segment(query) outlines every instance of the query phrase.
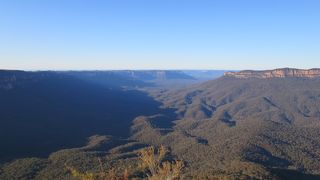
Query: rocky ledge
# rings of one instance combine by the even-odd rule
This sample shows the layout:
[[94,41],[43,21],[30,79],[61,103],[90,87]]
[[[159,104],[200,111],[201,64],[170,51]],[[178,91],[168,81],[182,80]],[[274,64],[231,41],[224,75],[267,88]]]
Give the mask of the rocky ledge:
[[320,69],[299,69],[285,68],[281,68],[283,69],[266,70],[262,71],[258,71],[248,70],[236,72],[226,72],[224,75],[228,77],[243,78],[281,78],[290,77],[309,78],[315,78],[320,77]]

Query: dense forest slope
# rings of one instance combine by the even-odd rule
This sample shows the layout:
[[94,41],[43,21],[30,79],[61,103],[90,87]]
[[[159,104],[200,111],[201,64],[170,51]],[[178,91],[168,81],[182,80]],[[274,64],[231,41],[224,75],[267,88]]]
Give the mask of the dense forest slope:
[[[204,174],[235,173],[242,172],[255,176],[263,171],[258,172],[260,167],[265,167],[269,173],[279,172],[286,175],[293,173],[320,174],[320,78],[270,78],[266,79],[252,78],[223,77],[187,89],[153,93],[154,97],[164,103],[164,107],[175,108],[179,121],[166,133],[161,133],[160,129],[152,128],[153,117],[141,117],[135,120],[136,124],[133,128],[134,138],[146,143],[163,144],[172,147],[172,151],[182,159],[186,160],[190,166],[190,171],[203,172]],[[153,133],[153,138],[149,138],[145,134]],[[246,169],[253,172],[245,172]]]

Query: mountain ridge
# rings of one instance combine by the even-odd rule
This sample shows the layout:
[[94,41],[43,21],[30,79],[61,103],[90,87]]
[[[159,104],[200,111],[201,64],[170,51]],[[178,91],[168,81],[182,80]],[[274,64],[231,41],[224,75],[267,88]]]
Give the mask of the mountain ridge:
[[[163,92],[153,95],[157,100],[163,103],[164,107],[176,109],[177,117],[173,132],[154,138],[158,132],[154,129],[152,139],[140,134],[153,132],[150,127],[140,128],[141,132],[134,135],[140,142],[149,143],[154,143],[155,139],[160,139],[156,144],[166,144],[172,148],[172,152],[189,163],[191,169],[195,168],[206,169],[205,174],[210,174],[209,169],[224,170],[243,166],[239,165],[233,166],[234,163],[254,163],[254,167],[263,166],[270,172],[281,169],[310,174],[319,174],[320,160],[319,142],[320,114],[320,105],[319,101],[320,93],[319,78],[268,78],[264,79],[254,78],[235,78],[226,76],[182,89]],[[150,116],[146,121],[150,122],[154,119]],[[232,173],[236,173],[234,169],[231,169]]]
[[315,78],[320,77],[320,68],[306,69],[285,68],[284,68],[279,68],[281,69],[265,70],[259,71],[251,70],[247,70],[236,72],[228,72],[224,73],[224,76],[230,77],[241,78],[263,78],[261,79],[270,78],[284,78],[288,77],[301,78]]

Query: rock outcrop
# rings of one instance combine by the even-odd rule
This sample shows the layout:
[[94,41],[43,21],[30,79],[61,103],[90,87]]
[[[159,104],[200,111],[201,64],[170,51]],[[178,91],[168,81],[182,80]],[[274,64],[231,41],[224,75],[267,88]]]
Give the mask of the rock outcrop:
[[303,69],[283,68],[281,69],[270,70],[258,71],[248,70],[237,72],[226,72],[224,75],[228,77],[243,78],[282,78],[289,77],[308,78],[315,78],[320,77],[320,69],[309,69],[307,70]]

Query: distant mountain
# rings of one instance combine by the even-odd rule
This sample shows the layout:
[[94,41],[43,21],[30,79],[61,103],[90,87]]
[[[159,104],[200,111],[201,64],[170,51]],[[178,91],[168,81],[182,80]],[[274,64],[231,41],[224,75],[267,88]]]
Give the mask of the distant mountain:
[[60,73],[71,75],[78,78],[92,82],[98,83],[101,85],[105,85],[109,87],[127,87],[131,88],[140,87],[155,87],[170,88],[175,87],[175,88],[188,86],[188,85],[197,83],[202,82],[206,80],[210,80],[222,76],[225,71],[215,70],[204,70],[206,71],[198,70],[113,70],[111,71],[65,71]]
[[125,71],[112,71],[115,73],[120,74],[124,76],[128,76],[133,78],[145,81],[164,80],[182,80],[184,79],[189,80],[193,80],[196,78],[187,74],[182,71],[174,70],[135,70],[137,71],[131,70],[127,70]]
[[133,78],[145,81],[156,80],[160,81],[163,80],[208,80],[217,78],[223,76],[224,73],[228,71],[224,70],[134,70],[128,70],[126,71],[112,71],[114,72],[125,76],[129,76]]
[[117,79],[121,77],[125,79],[129,79],[139,81],[154,81],[177,80],[208,80],[217,78],[223,76],[224,73],[229,71],[223,70],[112,70],[108,71],[63,71],[60,73],[65,73],[77,76],[81,75],[82,76],[94,78],[92,77],[98,77],[102,78],[102,76],[109,76],[113,78],[115,78],[111,76],[117,76]]
[[210,80],[218,78],[224,75],[224,73],[229,72],[231,71],[227,70],[184,70],[181,72],[185,72],[184,73],[189,75],[197,79],[202,80]]

